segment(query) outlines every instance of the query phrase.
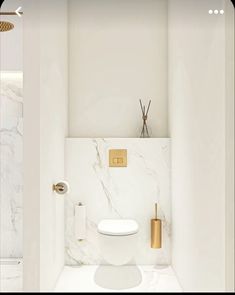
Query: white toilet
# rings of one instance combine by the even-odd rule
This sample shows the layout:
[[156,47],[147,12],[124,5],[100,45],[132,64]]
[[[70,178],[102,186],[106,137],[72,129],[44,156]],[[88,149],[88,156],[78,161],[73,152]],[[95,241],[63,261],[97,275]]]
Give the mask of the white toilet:
[[131,261],[135,254],[136,247],[137,241],[137,235],[139,227],[135,220],[125,219],[106,219],[101,221],[98,225],[98,229],[100,244],[102,255],[105,261],[112,265],[122,265],[126,264]]

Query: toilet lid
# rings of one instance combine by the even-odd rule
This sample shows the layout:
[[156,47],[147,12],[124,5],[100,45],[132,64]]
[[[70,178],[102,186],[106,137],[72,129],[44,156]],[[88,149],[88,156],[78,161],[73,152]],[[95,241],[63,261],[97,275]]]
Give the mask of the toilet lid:
[[126,235],[130,235],[134,234],[138,232],[138,225],[136,221],[127,219],[104,219],[106,220],[102,220],[98,225],[98,232],[105,235],[119,236]]

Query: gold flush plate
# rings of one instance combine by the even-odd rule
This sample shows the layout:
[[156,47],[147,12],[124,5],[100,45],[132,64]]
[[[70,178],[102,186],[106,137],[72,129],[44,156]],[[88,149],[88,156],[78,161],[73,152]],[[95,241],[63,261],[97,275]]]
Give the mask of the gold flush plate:
[[125,149],[113,149],[109,150],[109,167],[127,167],[127,150]]

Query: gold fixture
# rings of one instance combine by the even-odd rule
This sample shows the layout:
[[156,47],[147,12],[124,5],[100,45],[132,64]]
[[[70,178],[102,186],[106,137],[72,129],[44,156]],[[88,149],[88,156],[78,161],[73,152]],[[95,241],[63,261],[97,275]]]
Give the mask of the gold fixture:
[[155,219],[151,219],[151,248],[155,248],[158,249],[162,247],[162,224],[161,220],[157,218],[157,202],[155,205]]
[[[7,21],[0,21],[0,32],[6,32],[11,30],[14,29],[14,24],[11,23]],[[18,12],[0,12],[0,17],[1,15],[6,16],[11,16],[18,15],[18,16],[23,14],[23,12],[16,11]]]
[[60,182],[56,184],[53,184],[53,188],[52,186],[53,191],[54,191],[59,194],[66,194],[68,191],[69,190],[68,185],[66,182]]
[[3,21],[0,21],[0,32],[6,32],[11,30],[15,27],[14,26],[12,23]]
[[125,149],[113,149],[109,150],[109,167],[127,167],[127,150]]

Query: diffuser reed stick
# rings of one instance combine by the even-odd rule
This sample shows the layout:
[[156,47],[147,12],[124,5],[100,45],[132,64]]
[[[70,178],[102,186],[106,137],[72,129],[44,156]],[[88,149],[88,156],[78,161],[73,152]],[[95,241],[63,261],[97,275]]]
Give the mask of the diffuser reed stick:
[[148,104],[147,111],[145,105],[143,105],[141,99],[138,101],[140,101],[140,105],[142,113],[142,118],[143,122],[142,129],[140,137],[143,138],[147,138],[145,137],[149,138],[150,137],[149,135],[147,123],[149,108],[150,110],[151,100],[150,100]]

